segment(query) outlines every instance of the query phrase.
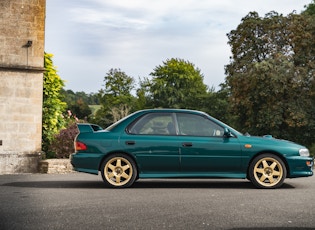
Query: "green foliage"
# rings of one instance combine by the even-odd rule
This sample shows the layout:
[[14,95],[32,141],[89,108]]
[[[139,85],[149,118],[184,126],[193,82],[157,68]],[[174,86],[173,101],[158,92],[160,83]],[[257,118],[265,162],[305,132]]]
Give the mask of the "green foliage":
[[315,16],[315,0],[313,0],[309,5],[305,6],[305,10],[306,11],[302,12],[302,14],[306,14]]
[[94,121],[101,126],[106,127],[129,114],[133,110],[135,102],[135,98],[131,93],[134,88],[134,79],[119,69],[110,69],[104,78],[105,88],[99,91],[99,96],[101,107],[96,113]]
[[150,90],[151,92],[151,84],[152,84],[149,78],[146,77],[142,79],[140,77],[139,82],[140,88],[137,89],[137,98],[135,108],[137,110],[143,109],[154,108],[154,105],[152,96]]
[[45,70],[44,74],[43,93],[43,106],[42,141],[43,139],[42,147],[44,151],[48,151],[48,147],[51,143],[54,137],[54,135],[58,133],[60,129],[64,128],[65,120],[63,116],[63,111],[64,113],[66,107],[66,103],[61,100],[60,95],[60,91],[64,85],[64,83],[58,75],[55,67],[52,60],[53,55],[45,53],[44,60],[44,66]]
[[87,119],[91,114],[92,116],[92,111],[89,106],[91,104],[98,103],[98,100],[96,94],[89,94],[89,95],[83,92],[78,92],[74,93],[71,89],[66,91],[62,88],[61,92],[63,100],[67,103],[67,110],[71,111],[72,115],[79,119],[89,120]]
[[82,100],[85,104],[92,105],[97,105],[101,102],[99,102],[98,94],[96,93],[90,93],[88,94],[82,91],[80,92],[74,92],[71,90],[66,90],[62,89],[61,92],[63,98],[68,105],[73,104],[75,104],[75,101],[80,100]]
[[315,143],[313,143],[309,148],[310,154],[312,157],[315,157]]
[[184,60],[180,59],[173,59],[166,60],[162,65],[157,66],[150,75],[154,77],[149,84],[150,95],[152,102],[155,107],[172,108],[194,108],[195,103],[197,98],[204,96],[207,92],[207,86],[203,82],[203,76],[198,68],[195,68],[194,64]]
[[81,119],[87,120],[88,118],[92,113],[92,112],[88,104],[85,103],[82,99],[78,99],[75,104],[70,107],[69,108],[69,109],[76,118]]
[[99,98],[101,106],[96,112],[94,118],[89,121],[100,125],[106,127],[116,121],[134,111],[149,108],[167,107],[170,108],[185,108],[202,110],[220,118],[225,121],[229,120],[227,97],[228,94],[224,91],[217,93],[212,89],[208,90],[208,88],[203,82],[203,76],[198,68],[195,68],[194,64],[180,59],[173,58],[163,62],[163,65],[157,66],[151,74],[152,79],[147,78],[139,79],[139,88],[135,90],[136,96],[132,96],[132,92],[135,88],[135,80],[127,75],[119,69],[111,69],[106,75],[104,79],[105,83],[105,88],[99,91]]
[[92,116],[95,116],[96,112],[101,108],[101,105],[89,105],[90,110],[91,108]]
[[229,109],[228,96],[227,91],[223,90],[223,89],[217,92],[214,91],[214,89],[209,90],[207,93],[196,97],[194,106],[191,108],[198,110],[203,111],[214,117],[219,119],[224,122],[231,124],[232,118],[231,114],[229,113]]
[[226,89],[230,91],[231,112],[237,115],[236,122],[238,128],[256,135],[271,134],[278,137],[293,140],[307,145],[313,142],[313,134],[315,130],[314,117],[315,111],[314,84],[315,74],[314,70],[315,64],[314,58],[315,54],[315,25],[312,18],[307,16],[291,14],[285,17],[274,12],[269,13],[264,18],[260,18],[257,13],[253,12],[244,18],[239,26],[228,34],[229,42],[232,48],[232,55],[230,64],[226,66]]

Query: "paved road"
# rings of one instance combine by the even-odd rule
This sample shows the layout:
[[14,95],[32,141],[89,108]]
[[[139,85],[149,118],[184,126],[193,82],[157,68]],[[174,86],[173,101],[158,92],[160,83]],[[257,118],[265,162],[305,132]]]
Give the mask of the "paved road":
[[139,180],[132,189],[105,189],[100,176],[78,173],[69,174],[39,174],[5,175],[0,176],[0,229],[138,229],[275,229],[315,229],[315,177],[294,179],[287,179],[282,189],[264,190],[255,189],[247,180]]

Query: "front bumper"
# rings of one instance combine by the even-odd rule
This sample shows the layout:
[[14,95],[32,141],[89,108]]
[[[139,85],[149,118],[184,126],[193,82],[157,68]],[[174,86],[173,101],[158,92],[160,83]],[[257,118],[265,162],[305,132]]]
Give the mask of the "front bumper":
[[289,178],[302,177],[306,177],[311,176],[313,175],[314,159],[315,158],[309,157],[294,156],[292,157],[288,157],[287,160],[288,165],[289,169],[287,177]]

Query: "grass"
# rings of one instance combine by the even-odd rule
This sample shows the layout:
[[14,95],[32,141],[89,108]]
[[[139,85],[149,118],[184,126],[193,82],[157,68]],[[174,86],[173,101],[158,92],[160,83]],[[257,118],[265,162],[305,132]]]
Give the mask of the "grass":
[[101,107],[101,105],[89,105],[90,110],[91,109],[93,117],[96,113],[98,109],[99,110]]

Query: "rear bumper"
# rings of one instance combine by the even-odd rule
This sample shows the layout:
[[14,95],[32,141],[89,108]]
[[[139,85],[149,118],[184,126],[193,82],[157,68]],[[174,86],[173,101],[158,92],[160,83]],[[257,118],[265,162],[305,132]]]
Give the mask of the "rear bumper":
[[95,174],[97,175],[99,170],[99,162],[101,162],[101,158],[100,154],[84,153],[74,153],[70,155],[70,161],[75,171],[84,172],[88,173]]

